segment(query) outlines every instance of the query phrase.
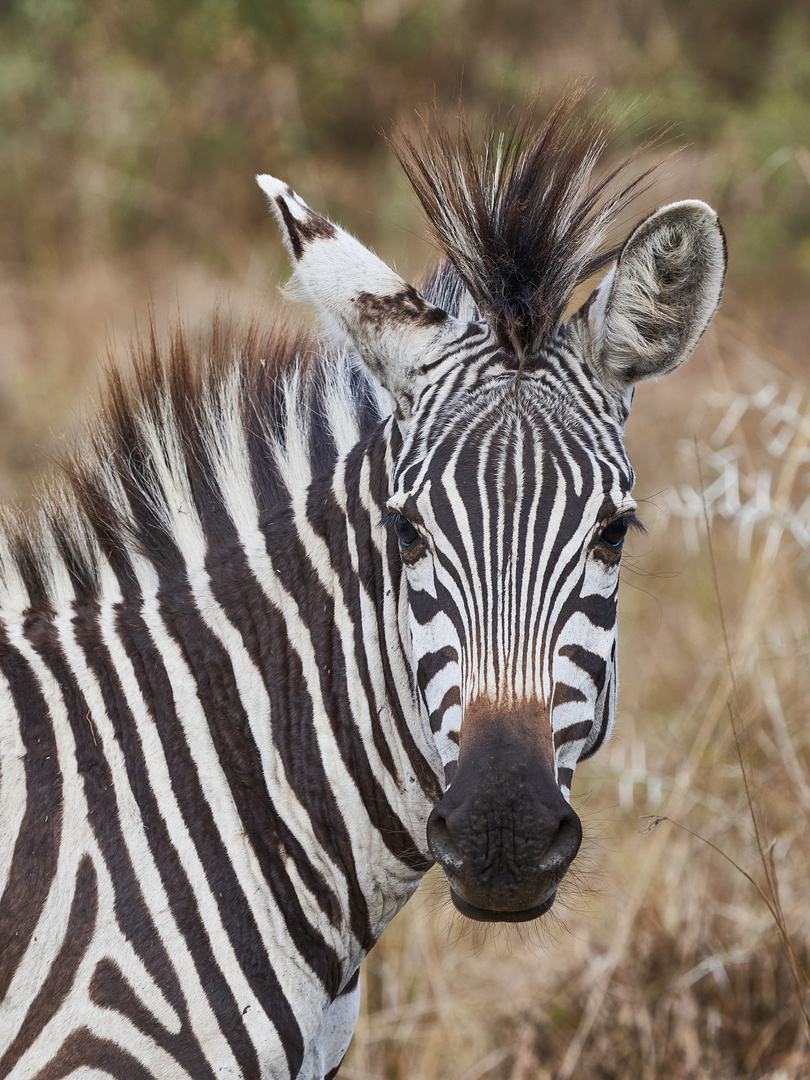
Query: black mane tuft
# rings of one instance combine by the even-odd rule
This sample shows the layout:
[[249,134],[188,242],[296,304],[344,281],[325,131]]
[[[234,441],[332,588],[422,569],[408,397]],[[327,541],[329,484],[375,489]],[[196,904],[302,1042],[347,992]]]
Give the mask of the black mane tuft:
[[577,88],[564,95],[536,131],[533,106],[523,112],[504,134],[489,128],[481,153],[475,150],[467,122],[461,115],[455,140],[435,107],[430,117],[423,117],[419,146],[401,130],[391,144],[426,213],[435,238],[504,348],[515,354],[522,365],[538,354],[546,338],[557,329],[575,288],[615,258],[617,250],[604,248],[610,226],[642,190],[652,168],[617,188],[613,183],[637,155],[626,158],[599,180],[593,172],[617,126],[603,117],[591,115],[580,119],[578,107],[586,90]]

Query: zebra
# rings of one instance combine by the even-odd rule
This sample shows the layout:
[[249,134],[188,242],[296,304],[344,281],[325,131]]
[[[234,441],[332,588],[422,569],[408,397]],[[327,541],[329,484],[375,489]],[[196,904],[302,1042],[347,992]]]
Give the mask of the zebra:
[[[465,127],[457,140],[440,124],[395,148],[445,259],[419,291],[277,179],[259,176],[294,266],[291,291],[314,305],[327,333],[217,319],[206,341],[177,328],[167,348],[152,333],[135,345],[132,378],[112,372],[105,403],[34,516],[6,511],[0,533],[0,1073],[4,1080],[335,1077],[359,1012],[359,963],[435,862],[442,868],[454,907],[471,920],[520,923],[547,913],[580,846],[582,826],[569,801],[574,768],[608,739],[616,706],[616,601],[623,540],[638,524],[622,434],[636,382],[673,371],[689,356],[719,305],[727,256],[718,216],[699,200],[670,204],[645,217],[616,248],[606,238],[644,181],[594,177],[609,129],[563,99],[535,131],[522,122],[476,149]],[[605,270],[590,298],[565,319],[575,288]]]

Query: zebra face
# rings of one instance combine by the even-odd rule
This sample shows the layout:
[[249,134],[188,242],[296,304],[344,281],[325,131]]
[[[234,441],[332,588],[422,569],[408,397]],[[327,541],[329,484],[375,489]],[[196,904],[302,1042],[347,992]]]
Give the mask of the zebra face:
[[[488,157],[447,165],[447,146],[440,142],[435,172],[418,160],[410,176],[453,267],[451,287],[435,286],[429,301],[350,236],[315,213],[283,183],[260,176],[293,259],[295,292],[317,305],[325,322],[349,341],[374,379],[390,394],[401,441],[392,470],[385,508],[401,558],[401,613],[408,626],[416,706],[412,720],[423,742],[432,738],[445,769],[446,792],[425,823],[429,848],[446,873],[456,907],[475,920],[524,921],[547,912],[581,842],[581,826],[568,801],[574,766],[604,742],[613,720],[616,691],[616,598],[623,538],[634,519],[633,476],[620,441],[635,382],[671,372],[689,356],[719,304],[725,268],[725,245],[716,214],[702,202],[682,202],[655,212],[634,229],[599,288],[566,326],[559,322],[575,284],[604,263],[592,258],[621,199],[585,225],[599,191],[555,186],[553,169],[544,188],[531,168],[502,169],[497,145]],[[563,253],[555,214],[572,229]],[[585,183],[594,162],[578,161],[574,173]],[[539,212],[534,219],[526,209],[535,199]]]
[[[552,905],[559,884],[580,846],[581,824],[567,801],[575,764],[602,744],[612,725],[616,693],[616,601],[623,539],[635,519],[631,492],[634,478],[620,441],[621,426],[609,409],[584,408],[574,395],[550,398],[545,384],[557,366],[552,362],[540,376],[496,376],[434,407],[444,388],[435,383],[417,404],[396,466],[389,518],[401,552],[418,697],[444,765],[448,790],[427,821],[428,845],[447,876],[456,907],[474,919],[519,921],[538,917]],[[459,372],[449,372],[445,379],[459,381]]]

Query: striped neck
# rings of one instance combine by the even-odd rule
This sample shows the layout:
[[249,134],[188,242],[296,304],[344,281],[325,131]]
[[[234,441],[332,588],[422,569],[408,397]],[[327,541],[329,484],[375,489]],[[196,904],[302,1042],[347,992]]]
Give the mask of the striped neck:
[[[319,671],[319,680],[306,679],[320,744],[302,757],[292,756],[288,768],[306,774],[315,758],[326,775],[317,797],[333,791],[352,791],[352,800],[334,809],[336,817],[351,817],[353,870],[374,874],[352,899],[353,929],[365,952],[411,894],[432,862],[424,831],[430,811],[442,794],[441,764],[427,718],[419,703],[410,645],[403,568],[395,538],[383,524],[394,460],[401,443],[399,428],[391,417],[291,500],[288,512],[262,524],[274,573],[297,610],[312,648],[306,671]],[[295,673],[288,678],[290,694],[295,693]],[[358,921],[357,912],[368,905],[368,914]],[[280,671],[267,673],[268,682],[280,677]],[[291,730],[284,735],[295,740],[302,733]]]

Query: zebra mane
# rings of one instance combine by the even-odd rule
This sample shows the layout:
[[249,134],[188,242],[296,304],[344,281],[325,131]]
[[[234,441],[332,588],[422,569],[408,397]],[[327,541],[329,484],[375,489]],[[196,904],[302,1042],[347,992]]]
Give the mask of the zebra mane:
[[604,247],[611,227],[633,199],[645,190],[645,180],[657,165],[618,187],[614,183],[640,151],[634,153],[598,179],[593,174],[617,125],[594,114],[580,118],[578,108],[586,89],[573,89],[556,104],[544,122],[536,129],[533,107],[523,112],[504,133],[490,128],[480,151],[475,148],[466,120],[460,115],[455,139],[437,109],[423,118],[418,145],[400,128],[391,145],[427,215],[433,235],[503,347],[517,357],[521,365],[532,360],[561,321],[575,288],[614,259],[619,249]]
[[[31,511],[0,506],[0,607],[21,612],[53,609],[101,596],[103,569],[110,564],[120,581],[135,580],[131,559],[140,553],[163,574],[183,573],[175,537],[193,515],[203,523],[210,549],[230,542],[230,521],[222,477],[245,484],[263,521],[284,512],[292,498],[392,413],[392,401],[350,348],[336,346],[282,322],[235,324],[215,313],[209,333],[192,336],[177,324],[167,344],[159,340],[152,317],[146,334],[130,343],[130,374],[110,354],[100,408],[75,446],[56,459],[60,470],[40,487]],[[455,314],[471,302],[453,268],[445,262],[426,281],[423,295]]]
[[121,581],[133,580],[132,555],[144,554],[159,571],[182,571],[176,537],[194,521],[202,523],[210,552],[232,541],[233,525],[228,509],[235,484],[265,522],[284,512],[292,497],[376,426],[391,411],[386,392],[368,376],[352,352],[317,342],[306,333],[286,326],[229,325],[215,315],[211,333],[195,341],[178,325],[166,347],[159,344],[152,321],[146,336],[131,345],[132,376],[110,363],[101,406],[86,435],[59,462],[61,469],[39,492],[36,510],[25,512],[0,508],[0,607],[37,610],[100,594],[104,564],[111,565]]

